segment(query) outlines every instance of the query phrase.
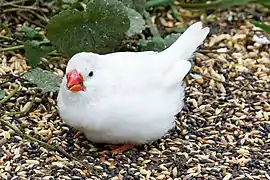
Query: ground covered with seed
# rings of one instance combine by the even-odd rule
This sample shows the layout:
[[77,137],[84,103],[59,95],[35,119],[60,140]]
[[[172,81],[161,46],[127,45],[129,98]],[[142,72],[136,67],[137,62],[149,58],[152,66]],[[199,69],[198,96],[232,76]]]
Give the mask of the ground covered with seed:
[[[267,34],[249,23],[249,19],[259,19],[265,22],[270,22],[269,12],[261,12],[257,6],[249,5],[244,7],[202,14],[181,9],[182,15],[177,21],[172,16],[171,11],[164,8],[157,8],[152,13],[156,18],[156,24],[165,32],[171,32],[174,27],[182,28],[186,24],[190,24],[201,19],[211,28],[211,33],[205,42],[196,54],[192,73],[186,79],[186,90],[185,107],[177,117],[174,128],[163,137],[151,144],[144,145],[115,156],[108,153],[106,157],[101,157],[99,152],[111,150],[104,145],[94,144],[86,140],[84,136],[74,137],[77,131],[70,127],[61,120],[57,112],[56,93],[42,93],[35,86],[17,76],[28,70],[23,52],[16,51],[0,52],[0,87],[9,94],[14,93],[11,98],[5,101],[0,100],[1,111],[0,136],[0,173],[1,179],[110,179],[118,180],[137,179],[225,179],[270,179],[270,54],[269,45],[256,42],[254,37],[269,37]],[[54,57],[48,61],[44,60],[42,67],[53,71],[60,76],[64,75],[66,61],[58,57]],[[22,22],[29,24],[34,23],[18,15],[17,19],[9,18],[10,12],[6,12],[2,17],[12,26],[11,33],[17,34],[16,29],[20,27]],[[42,145],[29,139],[28,135],[46,143],[51,146]],[[2,122],[7,122],[18,127],[17,133]],[[16,43],[0,39],[5,48]],[[0,35],[4,36],[11,32],[1,29]],[[54,149],[50,146],[63,148],[63,150]],[[34,21],[36,26],[43,22]],[[194,73],[200,71],[200,76]]]

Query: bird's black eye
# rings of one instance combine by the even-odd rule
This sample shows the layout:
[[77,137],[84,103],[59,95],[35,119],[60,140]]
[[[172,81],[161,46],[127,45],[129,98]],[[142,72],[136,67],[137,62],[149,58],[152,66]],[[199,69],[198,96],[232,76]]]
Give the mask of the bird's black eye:
[[93,71],[89,72],[88,76],[91,77],[93,76]]

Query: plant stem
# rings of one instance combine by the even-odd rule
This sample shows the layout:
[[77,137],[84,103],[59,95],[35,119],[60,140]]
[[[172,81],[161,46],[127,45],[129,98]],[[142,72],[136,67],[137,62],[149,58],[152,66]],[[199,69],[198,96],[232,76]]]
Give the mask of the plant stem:
[[[15,125],[16,124],[11,124],[11,123],[3,119],[3,116],[10,115],[9,113],[4,113],[0,118],[0,123],[8,127],[14,131],[17,134],[24,139],[28,139],[27,140],[36,142],[41,146],[46,148],[50,150],[57,151],[64,156],[72,160],[76,161],[83,166],[87,168],[90,173],[95,173],[93,174],[98,175],[96,171],[94,170],[93,166],[75,157],[68,153],[61,147],[55,146],[42,141],[31,136],[23,133],[20,129],[20,128]],[[12,97],[16,92],[18,92],[20,85],[16,86],[15,90],[12,91],[9,96],[1,101],[0,100],[0,104],[6,101]],[[32,96],[31,105],[31,107],[34,102],[34,100],[36,96],[37,92],[34,92],[36,93]],[[22,114],[29,111],[30,109],[30,108],[26,111],[20,112],[16,112],[16,114]]]
[[25,9],[32,10],[40,11],[40,8],[32,6],[22,6],[14,4],[10,5],[17,8],[17,10]]
[[7,101],[8,100],[13,96],[15,95],[13,94],[15,94],[19,91],[20,85],[16,85],[15,89],[6,97],[0,101],[0,105]]
[[48,40],[44,40],[40,42],[39,41],[39,45],[43,45],[50,44],[50,41]]
[[24,135],[24,139],[25,138],[31,141],[36,142],[40,145],[50,150],[57,150],[57,148],[49,144],[35,138],[29,135]]
[[[24,47],[24,45],[18,45],[16,46],[4,48],[0,48],[0,52],[4,52],[17,50],[25,48]],[[43,45],[48,44],[51,42],[47,40],[45,40],[38,43],[40,44],[37,45]]]
[[9,2],[0,4],[0,8],[1,7],[12,5],[21,3],[29,1],[30,0],[19,0],[17,1]]
[[175,19],[180,20],[180,14],[178,10],[176,5],[171,4],[170,6],[172,11],[172,15],[173,15]]
[[154,36],[152,37],[161,37],[161,36],[156,26],[152,21],[150,15],[147,11],[144,11],[143,14],[145,18],[146,22],[147,25],[149,26],[151,34]]
[[[210,9],[223,8],[227,8],[232,6],[241,5],[253,2],[255,2],[258,0],[245,0],[241,1],[231,0],[218,0],[214,1],[211,1],[207,3],[183,3],[177,2],[176,6],[180,6],[184,8],[204,9]],[[153,7],[163,5],[170,5],[172,2],[172,0],[153,0],[146,2],[146,7]]]
[[24,48],[24,45],[18,45],[16,46],[4,48],[0,48],[0,52],[5,52],[10,51],[19,50]]
[[68,158],[72,160],[74,160],[81,164],[83,166],[87,168],[89,172],[93,173],[97,175],[97,173],[91,165],[85,162],[78,159],[70,154],[67,153],[63,148],[56,146],[51,145],[47,143],[37,139],[29,135],[24,134],[16,125],[12,125],[12,124],[5,120],[1,117],[0,118],[0,123],[3,124],[11,129],[17,134],[23,138],[31,141],[36,142],[41,146],[46,148],[50,150],[57,151],[61,154]]
[[11,41],[15,41],[21,44],[23,44],[23,42],[19,40],[16,40],[11,37],[7,37],[7,36],[0,35],[0,39],[8,40]]
[[1,35],[0,34],[0,39],[8,40],[12,41],[13,39],[13,38]]
[[172,0],[150,0],[152,1],[147,1],[146,3],[146,7],[152,7],[164,5],[168,5],[172,3]]
[[11,129],[16,133],[21,136],[25,136],[24,135],[21,130],[7,121],[3,120],[5,119],[0,118],[0,123],[3,124]]

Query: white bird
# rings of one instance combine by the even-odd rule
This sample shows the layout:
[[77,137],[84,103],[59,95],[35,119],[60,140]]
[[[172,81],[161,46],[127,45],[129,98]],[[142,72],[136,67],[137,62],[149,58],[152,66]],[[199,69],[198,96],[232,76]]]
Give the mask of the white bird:
[[93,142],[115,144],[124,144],[112,152],[115,153],[120,153],[138,144],[148,143],[162,137],[167,131],[173,127],[175,116],[183,107],[184,91],[183,80],[186,75],[191,69],[191,65],[188,60],[209,33],[209,27],[202,28],[202,22],[197,22],[189,27],[170,47],[161,52],[118,52],[109,54],[101,55],[94,53],[82,52],[74,55],[68,63],[66,70],[66,76],[63,80],[60,89],[57,100],[60,115],[67,124],[76,128],[83,132],[87,139]]

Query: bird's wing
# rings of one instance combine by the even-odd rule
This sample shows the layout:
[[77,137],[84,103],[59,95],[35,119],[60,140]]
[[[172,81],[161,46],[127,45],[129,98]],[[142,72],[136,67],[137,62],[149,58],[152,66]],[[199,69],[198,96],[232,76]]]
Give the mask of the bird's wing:
[[113,82],[121,83],[121,81],[126,84],[130,84],[125,87],[142,88],[148,89],[148,86],[154,86],[159,84],[162,79],[162,72],[158,69],[160,66],[159,60],[155,58],[156,52],[151,52],[121,52],[104,55],[101,55],[101,58],[99,62],[101,68],[103,72],[107,74],[108,83]]
[[203,28],[202,23],[198,22],[189,27],[172,45],[163,51],[158,53],[159,52],[146,51],[148,52],[119,52],[105,55],[101,55],[103,67],[107,67],[106,70],[112,73],[117,74],[121,77],[125,76],[130,79],[139,84],[141,80],[141,85],[147,86],[146,84],[152,85],[152,83],[163,82],[165,86],[170,85],[181,83],[183,79],[189,71],[192,65],[188,61],[191,55],[195,52],[198,47],[204,40],[209,32],[209,28]]

